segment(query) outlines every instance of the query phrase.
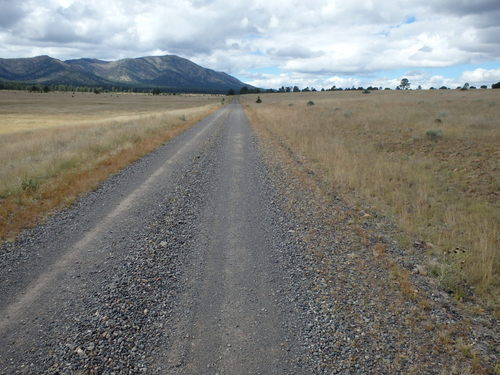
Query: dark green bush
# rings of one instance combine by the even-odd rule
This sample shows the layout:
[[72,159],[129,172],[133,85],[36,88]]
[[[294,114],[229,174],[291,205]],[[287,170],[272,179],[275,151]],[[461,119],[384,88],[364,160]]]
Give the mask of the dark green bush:
[[433,140],[436,140],[442,137],[443,135],[443,133],[441,129],[429,129],[428,131],[427,129],[426,136],[429,138]]

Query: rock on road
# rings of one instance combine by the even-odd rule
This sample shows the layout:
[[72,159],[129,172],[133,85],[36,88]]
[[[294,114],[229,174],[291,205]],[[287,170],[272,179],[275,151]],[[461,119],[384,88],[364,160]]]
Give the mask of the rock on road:
[[139,373],[182,374],[308,374],[305,344],[301,342],[304,326],[298,292],[287,256],[294,248],[286,227],[287,218],[276,203],[279,198],[268,177],[254,137],[240,105],[233,102],[208,117],[181,135],[109,179],[97,191],[87,194],[72,207],[54,215],[44,224],[23,233],[15,243],[4,245],[0,259],[0,373],[120,374]]

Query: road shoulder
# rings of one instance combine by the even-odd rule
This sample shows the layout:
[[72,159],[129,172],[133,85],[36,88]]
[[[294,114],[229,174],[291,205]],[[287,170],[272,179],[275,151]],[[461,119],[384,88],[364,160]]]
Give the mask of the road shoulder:
[[356,206],[337,196],[333,187],[329,186],[297,155],[276,137],[260,127],[254,127],[261,141],[263,152],[273,180],[286,201],[286,208],[295,220],[294,232],[298,239],[304,241],[306,250],[304,257],[311,260],[302,266],[312,281],[311,291],[317,313],[312,329],[320,339],[310,344],[323,371],[332,372],[415,373],[485,374],[493,372],[498,358],[496,341],[499,336],[497,322],[486,315],[470,313],[425,277],[414,273],[416,259],[407,257],[394,240],[397,230],[388,218],[380,216],[369,208]]

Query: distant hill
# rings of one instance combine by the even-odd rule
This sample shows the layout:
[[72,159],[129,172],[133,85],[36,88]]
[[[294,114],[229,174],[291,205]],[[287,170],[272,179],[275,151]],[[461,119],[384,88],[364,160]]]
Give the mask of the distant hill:
[[113,86],[156,87],[181,90],[225,92],[230,89],[239,90],[242,86],[252,87],[227,74],[202,67],[186,59],[173,55],[157,56],[124,59],[115,61],[105,61],[86,58],[63,61],[47,56],[41,56],[29,58],[0,59],[0,80],[53,85],[98,86]]

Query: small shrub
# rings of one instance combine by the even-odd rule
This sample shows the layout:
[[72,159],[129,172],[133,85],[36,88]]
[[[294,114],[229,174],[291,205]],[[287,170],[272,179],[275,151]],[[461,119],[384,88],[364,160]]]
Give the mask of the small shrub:
[[4,191],[0,191],[0,199],[4,199],[7,198],[12,195],[12,192],[8,190]]
[[426,135],[429,138],[433,140],[437,140],[437,139],[442,137],[443,135],[443,133],[441,129],[429,129],[431,130],[427,130]]
[[312,106],[316,104],[312,101],[308,101],[307,104],[307,106]]
[[365,94],[369,94],[372,92],[370,90],[364,89],[362,93]]
[[262,103],[262,101],[259,95],[256,101],[256,103],[260,103],[258,104]]
[[30,179],[23,180],[21,184],[21,187],[23,191],[26,191],[33,192],[37,190],[39,186],[39,182],[37,179],[33,178],[28,178]]
[[353,112],[348,110],[349,111],[345,111],[344,113],[344,117],[349,118],[351,118],[353,116]]

